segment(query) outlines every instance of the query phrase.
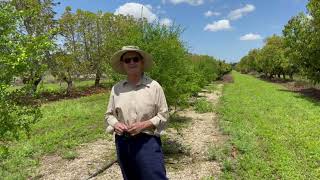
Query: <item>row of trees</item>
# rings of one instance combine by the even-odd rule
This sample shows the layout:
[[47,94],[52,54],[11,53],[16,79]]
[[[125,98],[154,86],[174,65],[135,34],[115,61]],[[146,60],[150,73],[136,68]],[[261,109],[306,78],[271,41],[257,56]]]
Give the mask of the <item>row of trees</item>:
[[279,36],[276,35],[266,38],[264,47],[260,49],[253,49],[245,56],[240,61],[236,68],[243,73],[255,72],[264,73],[266,77],[273,78],[276,74],[279,78],[281,74],[285,79],[287,74],[291,78],[293,78],[293,74],[299,73],[301,75],[305,76],[315,83],[320,83],[320,7],[320,2],[317,0],[310,0],[307,6],[309,14],[300,13],[299,15],[292,17],[283,30],[283,35]]
[[[41,115],[38,107],[23,100],[32,98],[45,74],[50,73],[58,79],[64,81],[68,84],[67,93],[71,92],[74,79],[80,75],[95,74],[95,85],[99,86],[101,77],[105,76],[111,80],[116,81],[124,77],[115,73],[111,69],[109,61],[111,55],[125,45],[136,45],[152,54],[156,63],[149,75],[161,83],[167,96],[168,104],[172,106],[185,105],[189,97],[199,91],[203,86],[230,71],[231,67],[223,61],[219,61],[212,57],[189,54],[180,37],[183,30],[178,26],[165,27],[157,23],[150,24],[145,19],[137,20],[131,17],[100,12],[95,13],[81,10],[74,12],[68,7],[59,19],[54,19],[55,15],[53,8],[56,4],[51,0],[13,0],[9,2],[0,1],[0,69],[0,147],[1,151],[5,151],[6,147],[11,140],[18,138],[21,132],[29,132],[31,124],[38,121]],[[16,77],[22,78],[25,84],[23,88],[13,91],[8,89]]]
[[109,60],[113,54],[115,52],[125,45],[136,45],[148,52],[154,57],[155,65],[149,75],[161,83],[167,95],[169,105],[182,105],[186,103],[188,98],[200,90],[204,85],[217,78],[231,69],[225,62],[219,61],[212,57],[196,55],[190,55],[180,37],[183,30],[178,26],[167,27],[156,23],[152,25],[145,20],[137,20],[131,17],[99,12],[95,13],[81,10],[72,13],[71,8],[67,7],[65,12],[59,20],[59,31],[63,40],[63,44],[54,55],[54,65],[51,69],[52,74],[67,82],[70,88],[75,74],[95,74],[95,85],[99,85],[100,78],[104,74],[114,81],[117,81],[123,77],[112,71],[110,67]]

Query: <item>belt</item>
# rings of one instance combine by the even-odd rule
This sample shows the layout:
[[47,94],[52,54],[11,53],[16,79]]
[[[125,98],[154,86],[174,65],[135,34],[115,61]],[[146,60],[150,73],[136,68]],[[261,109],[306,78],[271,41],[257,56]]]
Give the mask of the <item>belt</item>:
[[116,133],[116,136],[121,137],[124,139],[129,140],[137,139],[143,137],[151,137],[154,135],[145,134],[147,133],[140,133],[133,136],[129,133],[127,132],[125,132],[121,135],[117,135]]

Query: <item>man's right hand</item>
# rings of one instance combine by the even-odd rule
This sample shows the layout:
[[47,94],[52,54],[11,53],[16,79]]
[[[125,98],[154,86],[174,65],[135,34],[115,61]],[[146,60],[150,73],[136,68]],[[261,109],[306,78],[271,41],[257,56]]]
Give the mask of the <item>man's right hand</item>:
[[114,125],[114,127],[116,134],[121,135],[123,134],[123,132],[128,130],[128,128],[124,123],[118,122]]

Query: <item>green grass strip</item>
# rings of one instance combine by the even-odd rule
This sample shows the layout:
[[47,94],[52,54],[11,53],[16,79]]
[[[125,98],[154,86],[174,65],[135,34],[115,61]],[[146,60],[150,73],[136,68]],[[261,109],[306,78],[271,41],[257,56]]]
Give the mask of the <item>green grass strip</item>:
[[320,103],[296,93],[289,92],[282,86],[262,81],[251,76],[241,74],[232,72],[235,82],[225,86],[219,110],[221,119],[220,124],[222,129],[225,133],[230,135],[230,143],[237,148],[235,163],[231,169],[224,171],[223,175],[223,179],[235,178],[238,179],[320,179]]
[[63,100],[56,102],[46,104],[41,107],[43,118],[32,127],[32,135],[30,139],[24,137],[10,147],[10,155],[7,159],[1,160],[0,167],[0,177],[7,179],[25,179],[34,173],[37,174],[34,170],[38,167],[40,158],[45,154],[56,153],[62,157],[68,159],[76,158],[77,154],[74,149],[80,144],[93,141],[99,138],[112,138],[105,133],[104,114],[107,106],[108,98],[108,94],[99,94],[71,100]]

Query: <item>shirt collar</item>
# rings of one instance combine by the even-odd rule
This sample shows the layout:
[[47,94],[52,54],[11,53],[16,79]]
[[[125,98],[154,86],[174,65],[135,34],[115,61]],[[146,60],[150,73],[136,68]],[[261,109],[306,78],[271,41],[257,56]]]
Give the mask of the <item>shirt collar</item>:
[[[149,87],[149,83],[148,82],[149,77],[145,75],[142,75],[139,81],[136,86],[144,85]],[[123,82],[123,86],[125,86],[128,82],[128,81],[126,78]]]

